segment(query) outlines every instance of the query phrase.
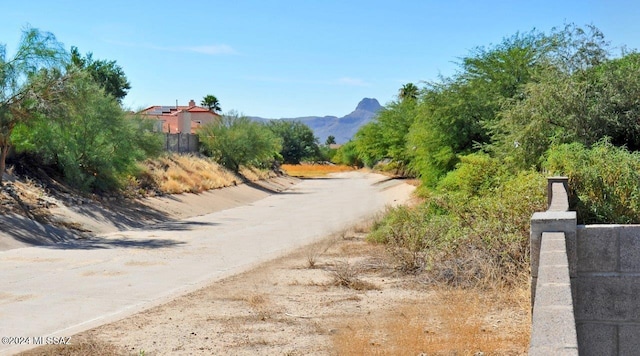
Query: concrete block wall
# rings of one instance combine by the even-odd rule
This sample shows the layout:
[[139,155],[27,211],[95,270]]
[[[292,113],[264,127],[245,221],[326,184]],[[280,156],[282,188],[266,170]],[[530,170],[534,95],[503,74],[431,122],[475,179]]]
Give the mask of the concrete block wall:
[[575,302],[574,310],[578,335],[579,350],[581,355],[640,355],[640,225],[589,225],[577,227],[577,276],[574,280]]
[[568,211],[567,180],[563,177],[551,177],[548,184],[549,208],[546,212],[535,213],[531,220],[532,327],[530,355],[640,355],[640,225],[595,225],[577,226],[575,212]]
[[170,152],[187,153],[199,152],[199,139],[196,134],[182,133],[173,134],[165,133],[165,140],[164,144],[165,150]]
[[551,177],[548,183],[549,207],[547,211],[535,213],[531,220],[530,243],[532,302],[532,325],[529,355],[578,355],[578,342],[574,311],[574,294],[572,290],[572,279],[576,277],[577,248],[576,243],[576,213],[568,211],[567,177]]
[[565,238],[565,234],[561,232],[546,232],[542,234],[539,258],[539,264],[537,284],[532,320],[532,328],[529,355],[541,356],[552,355],[578,355],[578,342],[576,332],[573,303]]

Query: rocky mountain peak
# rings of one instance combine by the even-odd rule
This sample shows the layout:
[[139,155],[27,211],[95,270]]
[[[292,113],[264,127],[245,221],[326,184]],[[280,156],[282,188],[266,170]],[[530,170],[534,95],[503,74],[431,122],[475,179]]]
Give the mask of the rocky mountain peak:
[[375,113],[381,109],[382,107],[377,100],[378,99],[372,98],[363,98],[358,104],[355,111],[360,110],[361,110],[370,112]]

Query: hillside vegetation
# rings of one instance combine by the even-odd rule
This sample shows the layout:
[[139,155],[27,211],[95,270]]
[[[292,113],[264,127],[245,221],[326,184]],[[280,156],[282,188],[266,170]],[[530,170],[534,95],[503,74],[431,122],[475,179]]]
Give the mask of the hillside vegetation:
[[403,271],[428,273],[432,281],[462,286],[512,285],[523,282],[528,270],[529,218],[533,212],[545,209],[545,176],[569,175],[572,208],[578,211],[580,222],[640,222],[639,157],[640,140],[640,53],[626,50],[614,55],[603,34],[593,26],[566,25],[549,33],[533,31],[504,38],[499,44],[476,48],[459,60],[456,74],[425,84],[420,88],[410,82],[401,88],[397,100],[387,104],[374,121],[361,128],[354,139],[337,151],[334,161],[350,165],[383,166],[421,179],[420,195],[424,201],[415,207],[391,209],[368,238],[387,245],[398,261],[397,268]]

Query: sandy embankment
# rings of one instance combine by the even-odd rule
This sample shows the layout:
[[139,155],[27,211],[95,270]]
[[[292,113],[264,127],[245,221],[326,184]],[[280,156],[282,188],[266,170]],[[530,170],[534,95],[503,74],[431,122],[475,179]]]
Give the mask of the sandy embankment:
[[160,223],[164,223],[207,214],[249,204],[264,198],[274,193],[283,191],[296,184],[299,180],[292,177],[279,177],[265,181],[241,184],[236,186],[212,190],[198,194],[189,193],[146,198],[130,202],[116,201],[100,204],[93,202],[69,206],[54,198],[45,197],[53,205],[49,210],[55,220],[74,229],[67,229],[39,223],[17,214],[0,215],[0,251],[32,246],[71,242],[97,235],[140,228]]

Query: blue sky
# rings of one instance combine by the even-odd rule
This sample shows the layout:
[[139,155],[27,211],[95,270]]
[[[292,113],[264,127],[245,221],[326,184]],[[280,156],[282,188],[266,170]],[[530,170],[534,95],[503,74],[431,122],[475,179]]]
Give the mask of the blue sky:
[[6,44],[11,56],[23,28],[27,25],[51,32],[67,47],[77,46],[81,53],[93,52],[95,59],[115,60],[124,70],[132,87],[124,103],[132,109],[155,105],[185,104],[192,98],[198,102],[207,94],[217,95],[224,112],[235,110],[246,115],[272,118],[326,115],[342,116],[351,112],[363,97],[377,98],[383,105],[394,99],[403,83],[437,80],[439,74],[449,76],[455,72],[457,59],[468,54],[475,47],[500,43],[504,37],[534,29],[546,32],[565,23],[592,24],[601,29],[614,46],[626,45],[630,49],[640,48],[640,4],[633,1],[478,1],[417,1],[339,0],[169,1],[115,0],[98,2],[62,0],[30,1],[3,1],[1,5],[0,42]]

